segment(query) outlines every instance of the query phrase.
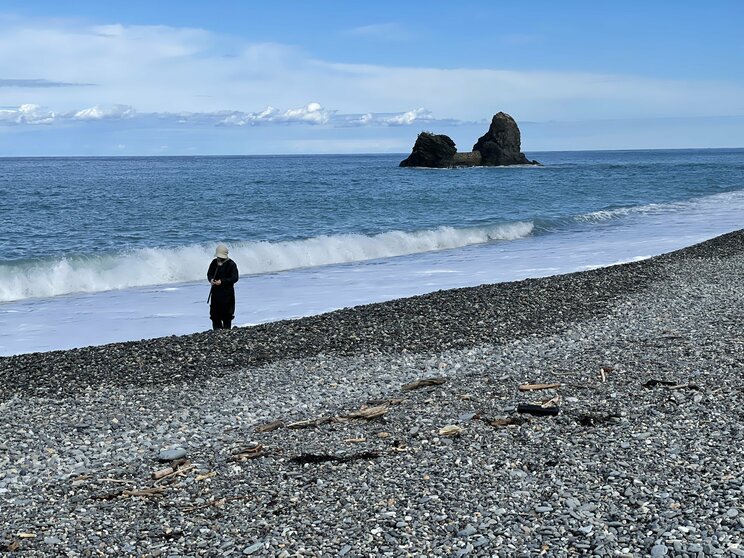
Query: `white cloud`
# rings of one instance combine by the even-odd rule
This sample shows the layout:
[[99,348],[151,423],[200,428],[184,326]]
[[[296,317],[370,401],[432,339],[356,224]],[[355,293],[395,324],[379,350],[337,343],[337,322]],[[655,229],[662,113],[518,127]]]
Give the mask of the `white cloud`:
[[285,113],[284,117],[291,121],[299,120],[300,121],[321,124],[328,122],[331,114],[324,110],[318,102],[313,102],[300,109],[291,109]]
[[72,118],[76,120],[94,120],[111,119],[130,118],[135,115],[135,111],[132,106],[124,105],[114,105],[110,107],[104,107],[100,105],[95,105],[95,106],[75,112]]
[[422,107],[415,110],[409,111],[402,114],[393,116],[382,121],[390,125],[410,125],[420,121],[429,121],[433,119],[430,111],[427,110]]
[[318,102],[312,102],[300,108],[287,110],[283,113],[274,107],[270,106],[260,112],[232,112],[218,123],[222,125],[243,126],[247,124],[268,123],[293,123],[326,124],[332,119],[333,111],[325,110]]
[[0,123],[11,124],[50,124],[54,122],[57,116],[54,112],[35,104],[27,103],[21,105],[16,109],[4,109],[0,110]]
[[[364,126],[378,127],[383,126],[403,126],[435,121],[430,111],[421,108],[397,114],[339,114],[334,110],[327,110],[320,103],[312,102],[301,107],[283,111],[271,106],[257,112],[224,111],[197,113],[142,113],[127,105],[115,105],[108,107],[97,105],[88,108],[66,112],[56,112],[34,104],[25,104],[15,108],[0,109],[0,124],[50,124],[64,122],[92,122],[106,120],[110,121],[132,119],[151,122],[163,122],[170,121],[185,125],[243,126],[248,125],[294,124],[327,125],[333,127]],[[457,124],[455,121],[440,121],[449,124]]]
[[373,113],[369,112],[364,114],[341,114],[335,115],[333,120],[337,125],[356,126],[409,126],[421,123],[438,122],[448,125],[457,125],[465,123],[449,119],[438,119],[433,116],[432,112],[422,107],[402,113]]
[[98,105],[88,108],[67,112],[56,112],[48,108],[30,103],[25,103],[16,108],[0,109],[0,124],[52,124],[64,121],[76,120],[81,121],[110,120],[129,118],[135,116],[135,111],[132,107],[125,105],[115,105],[108,107]]

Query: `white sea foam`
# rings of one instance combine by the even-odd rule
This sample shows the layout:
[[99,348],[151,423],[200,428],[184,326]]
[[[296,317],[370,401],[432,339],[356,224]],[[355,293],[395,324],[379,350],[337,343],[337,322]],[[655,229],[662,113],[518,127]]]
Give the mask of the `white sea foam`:
[[639,214],[662,212],[666,210],[670,211],[681,208],[681,204],[648,204],[640,206],[621,207],[607,210],[600,210],[577,216],[575,219],[578,221],[588,222],[603,221]]
[[[0,301],[6,302],[31,298],[56,296],[79,292],[96,292],[137,287],[199,281],[205,278],[206,268],[213,255],[214,246],[193,245],[168,249],[144,249],[113,255],[56,259],[0,266]],[[231,257],[239,264],[241,274],[260,274],[300,268],[364,261],[455,248],[501,240],[514,240],[531,235],[533,228],[532,222],[518,222],[494,226],[459,229],[448,227],[413,232],[393,231],[371,236],[352,234],[321,236],[303,240],[279,242],[255,242],[237,243],[230,246]]]
[[577,216],[573,219],[580,222],[599,222],[637,215],[646,215],[651,214],[656,215],[684,211],[697,210],[721,204],[736,204],[738,208],[744,201],[744,189],[692,198],[687,200],[664,203],[653,203],[635,206],[628,206],[596,211]]

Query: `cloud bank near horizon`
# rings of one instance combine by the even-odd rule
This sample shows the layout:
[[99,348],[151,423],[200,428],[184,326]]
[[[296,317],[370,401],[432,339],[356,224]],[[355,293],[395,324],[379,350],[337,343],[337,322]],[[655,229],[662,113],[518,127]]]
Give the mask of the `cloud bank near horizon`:
[[57,112],[46,107],[29,103],[13,108],[0,108],[0,125],[12,126],[17,125],[50,125],[62,123],[128,120],[151,121],[231,127],[279,124],[327,125],[335,127],[380,126],[410,126],[416,124],[435,122],[445,125],[459,125],[471,123],[447,119],[435,119],[430,111],[420,108],[397,114],[341,114],[336,111],[324,109],[318,102],[311,102],[302,107],[283,110],[270,106],[258,112],[224,111],[201,113],[140,113],[130,105],[94,106],[82,109],[63,112]]

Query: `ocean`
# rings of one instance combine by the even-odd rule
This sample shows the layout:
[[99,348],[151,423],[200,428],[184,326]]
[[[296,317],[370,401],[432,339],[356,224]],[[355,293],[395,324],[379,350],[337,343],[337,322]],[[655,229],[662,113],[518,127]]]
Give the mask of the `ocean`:
[[396,166],[406,155],[203,157],[0,158],[0,355],[45,351],[196,332],[209,329],[206,271],[217,243],[225,242],[240,271],[235,325],[250,325],[445,289],[565,273],[647,258],[741,228],[744,216],[744,149],[715,149],[526,153],[544,166],[452,169],[409,169]]

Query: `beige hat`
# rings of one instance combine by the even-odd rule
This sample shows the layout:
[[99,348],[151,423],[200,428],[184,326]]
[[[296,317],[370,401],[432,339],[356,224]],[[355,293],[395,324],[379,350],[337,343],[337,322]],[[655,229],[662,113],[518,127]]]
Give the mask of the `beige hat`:
[[219,244],[216,248],[215,253],[215,257],[224,259],[228,258],[228,250],[227,246],[223,244]]

